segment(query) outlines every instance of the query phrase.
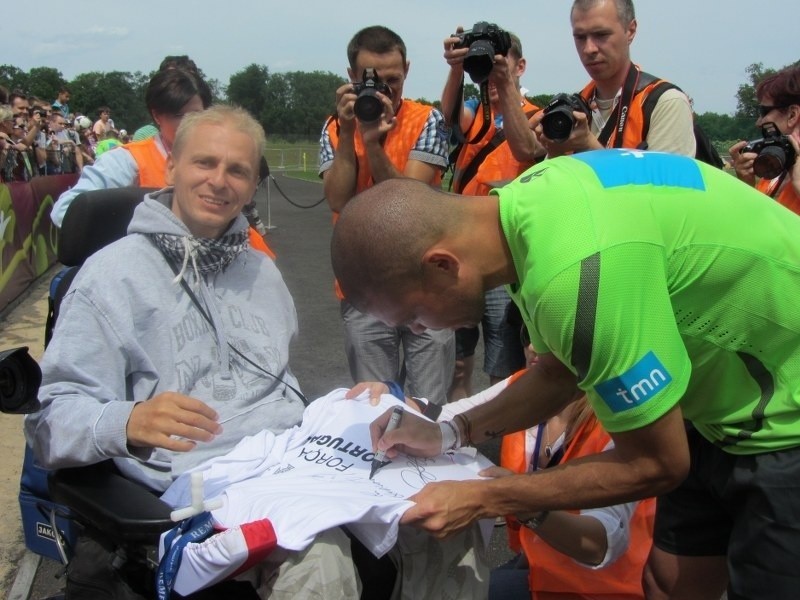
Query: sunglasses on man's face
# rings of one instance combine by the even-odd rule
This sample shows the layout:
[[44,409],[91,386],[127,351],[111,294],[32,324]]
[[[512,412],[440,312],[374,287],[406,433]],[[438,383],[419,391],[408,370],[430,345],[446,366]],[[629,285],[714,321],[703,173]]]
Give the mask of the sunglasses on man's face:
[[762,118],[767,116],[771,111],[775,110],[786,108],[782,106],[770,105],[758,105],[757,109],[759,114]]

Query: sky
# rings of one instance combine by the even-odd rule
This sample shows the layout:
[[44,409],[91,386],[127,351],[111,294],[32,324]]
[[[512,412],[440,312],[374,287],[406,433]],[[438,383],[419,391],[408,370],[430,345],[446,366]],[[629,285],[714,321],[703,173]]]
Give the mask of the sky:
[[[578,91],[589,80],[575,52],[571,32],[568,0],[532,1],[446,0],[306,0],[298,1],[194,0],[84,0],[65,9],[64,2],[37,0],[36,6],[43,19],[15,19],[11,28],[7,20],[0,26],[1,62],[26,70],[43,65],[58,69],[67,80],[88,71],[152,71],[169,54],[188,54],[208,76],[226,85],[231,75],[254,63],[267,66],[271,72],[326,70],[346,77],[346,45],[354,33],[362,27],[379,24],[391,28],[405,40],[411,65],[404,92],[405,97],[438,99],[447,73],[442,41],[460,25],[468,28],[478,21],[490,21],[520,36],[528,66],[521,83],[533,94]],[[759,61],[769,68],[780,68],[799,59],[797,0],[730,0],[723,2],[704,0],[638,0],[636,6],[638,29],[631,51],[632,59],[648,72],[677,84],[695,100],[695,111],[732,114],[735,110],[737,86],[748,81],[745,68]]]

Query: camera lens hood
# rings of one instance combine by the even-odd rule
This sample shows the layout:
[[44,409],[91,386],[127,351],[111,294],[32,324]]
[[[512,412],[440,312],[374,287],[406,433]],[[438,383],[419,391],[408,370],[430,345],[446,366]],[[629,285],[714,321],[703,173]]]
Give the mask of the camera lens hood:
[[383,105],[381,101],[377,96],[377,91],[372,88],[367,88],[361,91],[354,104],[354,111],[357,118],[362,122],[369,123],[376,121],[380,118],[383,112]]
[[471,79],[477,86],[487,80],[494,64],[494,58],[495,52],[494,47],[490,41],[486,40],[477,40],[471,44],[463,62],[464,71],[468,73]]
[[37,363],[28,353],[28,347],[20,347],[0,352],[0,410],[5,413],[12,414],[24,414],[35,412],[39,407],[37,396],[39,387],[41,383],[41,371]]
[[787,158],[786,153],[782,147],[778,145],[767,145],[760,151],[753,164],[753,170],[755,175],[764,179],[773,179],[783,173],[787,166]]

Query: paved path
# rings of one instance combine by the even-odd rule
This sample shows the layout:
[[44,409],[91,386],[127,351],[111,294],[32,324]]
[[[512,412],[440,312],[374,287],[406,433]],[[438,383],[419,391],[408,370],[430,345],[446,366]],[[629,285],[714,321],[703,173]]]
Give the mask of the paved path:
[[[258,192],[259,209],[263,219],[274,227],[267,240],[277,255],[277,263],[294,298],[298,314],[300,335],[292,350],[291,363],[305,394],[311,399],[321,396],[336,387],[349,386],[351,382],[343,350],[343,334],[338,305],[333,293],[333,280],[329,257],[331,226],[330,212],[325,201],[313,208],[303,209],[294,206],[283,197],[280,190],[292,201],[303,206],[309,206],[322,199],[322,186],[318,183],[286,178],[277,172],[267,191]],[[43,326],[46,310],[47,277],[39,281],[27,299],[11,312],[0,326],[4,348],[16,345],[29,345],[35,358],[41,356]],[[4,458],[0,472],[0,509],[8,516],[20,514],[16,499],[23,441],[20,429],[20,418],[0,415],[0,441]],[[0,598],[6,598],[19,561],[24,552],[18,520],[6,517],[0,524]],[[43,561],[38,570],[31,598],[43,598],[58,590],[60,583],[54,579],[59,567],[51,561]],[[506,555],[501,538],[495,535],[492,554],[497,562]],[[486,384],[486,380],[476,379],[477,389]],[[477,356],[479,365],[483,357]]]

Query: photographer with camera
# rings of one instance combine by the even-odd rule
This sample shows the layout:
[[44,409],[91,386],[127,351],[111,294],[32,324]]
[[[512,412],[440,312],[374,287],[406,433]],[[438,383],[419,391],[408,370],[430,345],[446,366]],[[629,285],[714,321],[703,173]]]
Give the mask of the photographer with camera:
[[48,118],[48,134],[46,138],[47,174],[80,173],[83,168],[83,156],[79,149],[79,145],[67,129],[68,122],[60,111],[55,111]]
[[[486,196],[494,188],[509,182],[545,155],[545,149],[535,140],[527,121],[539,108],[526,99],[520,87],[520,79],[526,68],[521,42],[515,34],[506,32],[494,24],[479,22],[466,32],[460,25],[455,33],[444,40],[444,57],[450,68],[441,98],[442,111],[450,126],[458,128],[464,140],[456,149],[452,188],[458,194]],[[521,368],[525,363],[517,329],[508,323],[506,317],[511,301],[506,291],[501,287],[486,292],[486,307],[481,325],[483,331],[485,352],[484,368],[493,385]],[[453,380],[448,398],[452,401],[472,395],[471,381],[474,365],[474,354],[480,333],[477,327],[456,329],[456,362]],[[463,88],[465,70],[476,83],[486,86],[488,104],[474,97],[463,100]]]
[[[405,43],[396,33],[383,26],[370,26],[356,33],[347,46],[350,82],[336,90],[336,114],[325,122],[320,141],[320,174],[323,180],[324,192],[335,219],[353,196],[379,182],[395,177],[409,177],[437,187],[447,163],[448,143],[446,126],[442,115],[437,109],[403,98],[403,87],[409,68]],[[453,333],[449,331],[415,333],[406,327],[388,327],[375,318],[355,310],[336,286],[344,325],[346,350],[350,371],[354,381],[395,381],[404,384],[408,396],[445,399],[452,376],[455,350]]]
[[[558,97],[531,121],[539,141],[546,147],[550,157],[586,150],[615,147],[656,150],[693,157],[696,151],[692,112],[687,96],[674,85],[642,71],[630,59],[630,46],[636,36],[637,24],[632,0],[574,0],[571,11],[571,22],[576,49],[581,61],[592,80],[578,95]],[[557,132],[569,132],[567,136],[557,135],[557,140],[549,136],[554,131],[544,125],[549,113],[560,107],[562,114],[552,117]]]
[[800,150],[800,65],[784,69],[763,79],[756,87],[759,116],[755,124],[762,129],[762,138],[750,142],[740,141],[729,149],[738,178],[756,188],[796,213],[800,214],[800,162],[796,159]]

